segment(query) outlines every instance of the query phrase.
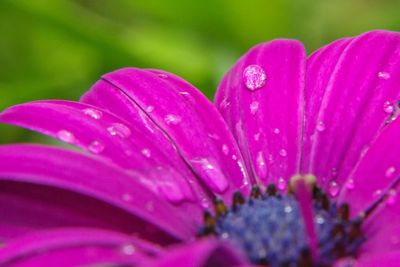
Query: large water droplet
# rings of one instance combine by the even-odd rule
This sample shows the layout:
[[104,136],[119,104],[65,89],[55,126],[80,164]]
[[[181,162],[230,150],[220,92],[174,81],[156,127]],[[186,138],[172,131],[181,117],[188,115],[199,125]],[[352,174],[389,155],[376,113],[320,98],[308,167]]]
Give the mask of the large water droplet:
[[389,73],[384,71],[380,71],[382,72],[378,72],[378,77],[385,80],[389,79],[391,77]]
[[103,114],[100,110],[98,110],[91,108],[87,108],[83,110],[84,114],[93,119],[96,119],[97,120],[102,118]]
[[317,131],[322,132],[325,130],[325,125],[323,121],[320,121],[318,122],[316,127]]
[[190,161],[195,169],[203,179],[205,179],[207,184],[212,188],[215,192],[220,193],[224,192],[228,186],[228,182],[220,167],[216,164],[214,160],[207,158],[195,158]]
[[65,130],[61,130],[57,132],[57,137],[60,141],[71,144],[75,143],[76,139],[72,132]]
[[338,194],[340,189],[339,186],[336,181],[331,181],[329,184],[329,186],[328,191],[330,196],[332,197],[336,197]]
[[266,74],[264,70],[258,65],[249,65],[244,69],[243,74],[243,79],[245,84],[248,89],[253,91],[260,88],[264,86],[266,82]]
[[122,138],[126,138],[130,136],[131,134],[131,132],[129,128],[125,125],[121,123],[112,123],[111,126],[108,127],[107,130],[112,136],[118,136]]
[[281,176],[278,180],[277,187],[280,191],[284,191],[285,190],[287,186],[287,184],[286,180],[282,177]]
[[279,154],[280,156],[285,157],[287,156],[287,152],[286,149],[280,149]]
[[150,113],[154,111],[154,106],[150,106],[152,105],[146,107],[146,112]]
[[96,140],[92,142],[91,142],[88,147],[88,150],[93,153],[96,154],[97,154],[101,153],[104,149],[105,147],[103,143],[97,140]]
[[392,114],[394,111],[394,107],[392,103],[388,101],[385,101],[383,105],[383,109],[385,113]]
[[176,125],[180,123],[182,119],[181,118],[180,116],[171,114],[169,114],[164,117],[164,119],[165,123],[169,125]]
[[390,177],[396,172],[396,168],[393,166],[392,166],[388,168],[385,173],[385,176],[389,178]]
[[274,134],[280,134],[280,129],[278,128],[276,128],[273,130]]
[[147,148],[143,148],[141,151],[142,155],[148,158],[152,157],[151,156],[151,150]]
[[259,108],[259,102],[257,101],[253,101],[250,105],[250,111],[252,115],[256,114]]
[[223,154],[226,155],[230,154],[229,153],[229,148],[227,144],[223,144],[221,149]]

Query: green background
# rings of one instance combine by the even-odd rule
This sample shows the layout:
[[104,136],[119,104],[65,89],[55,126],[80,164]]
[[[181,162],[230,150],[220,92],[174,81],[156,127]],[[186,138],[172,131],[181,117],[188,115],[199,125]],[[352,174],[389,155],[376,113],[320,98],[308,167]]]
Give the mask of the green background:
[[[373,29],[400,30],[400,1],[383,0],[379,1],[365,0],[310,1],[234,0],[212,0],[194,1],[172,0],[166,1],[132,0],[0,0],[0,109],[19,103],[39,99],[59,98],[77,100],[103,73],[126,66],[161,68],[175,73],[185,78],[211,98],[222,76],[241,54],[257,43],[276,38],[294,38],[303,41],[309,54],[318,47],[335,39],[356,34]],[[13,127],[1,125],[0,130],[0,143],[23,141],[38,141],[42,137]]]

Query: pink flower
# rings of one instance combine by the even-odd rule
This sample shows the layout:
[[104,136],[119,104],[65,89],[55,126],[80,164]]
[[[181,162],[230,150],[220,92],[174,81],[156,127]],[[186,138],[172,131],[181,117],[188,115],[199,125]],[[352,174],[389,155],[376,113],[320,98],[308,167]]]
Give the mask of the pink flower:
[[13,106],[0,113],[0,121],[37,131],[79,148],[79,151],[42,145],[14,144],[0,146],[0,243],[0,266],[131,266],[244,266],[253,264],[266,264],[270,266],[397,266],[400,259],[400,207],[397,196],[400,185],[400,141],[400,121],[395,119],[399,111],[400,87],[400,33],[374,31],[355,37],[338,40],[318,50],[307,58],[302,43],[292,40],[276,40],[258,45],[245,54],[225,76],[218,89],[214,104],[183,79],[164,71],[126,68],[105,75],[77,102],[58,100],[44,100]]

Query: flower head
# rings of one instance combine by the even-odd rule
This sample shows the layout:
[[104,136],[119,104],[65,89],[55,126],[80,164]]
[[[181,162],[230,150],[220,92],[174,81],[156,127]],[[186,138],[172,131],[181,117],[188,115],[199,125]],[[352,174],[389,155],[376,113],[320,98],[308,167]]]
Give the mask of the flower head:
[[400,109],[400,33],[374,31],[355,37],[338,40],[318,50],[308,57],[301,43],[293,40],[276,40],[255,46],[242,57],[224,77],[219,87],[213,104],[195,88],[178,76],[160,70],[127,68],[106,74],[77,102],[58,100],[42,100],[10,107],[0,114],[0,121],[37,131],[79,148],[79,151],[42,145],[14,144],[0,146],[0,243],[0,265],[31,266],[101,266],[109,264],[117,266],[229,266],[251,264],[262,264],[270,266],[373,266],[377,264],[395,266],[400,258],[400,206],[396,198],[400,183],[399,133],[400,123],[396,118]]

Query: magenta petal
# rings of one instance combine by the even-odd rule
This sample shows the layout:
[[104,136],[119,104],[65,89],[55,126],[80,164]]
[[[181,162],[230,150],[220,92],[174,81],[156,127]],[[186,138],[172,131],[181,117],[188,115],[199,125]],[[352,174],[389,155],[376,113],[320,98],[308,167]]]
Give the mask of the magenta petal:
[[400,34],[394,32],[374,31],[352,39],[341,40],[319,50],[309,58],[307,71],[305,99],[306,107],[305,115],[306,119],[303,165],[302,172],[315,174],[325,189],[331,187],[331,197],[337,196],[338,189],[347,178],[352,169],[370,144],[371,140],[375,139],[379,132],[391,115],[386,105],[396,105],[400,95],[398,85],[400,81],[400,62],[399,58],[400,48]]
[[[382,253],[375,255],[366,255],[357,260],[354,265],[350,265],[352,266],[357,267],[376,267],[380,266],[391,267],[397,267],[399,266],[400,258],[400,253],[398,250],[397,252],[387,253]],[[347,266],[349,265],[344,265]]]
[[351,213],[353,217],[360,213],[369,209],[382,197],[385,199],[367,218],[363,226],[367,240],[362,248],[368,253],[376,253],[394,250],[400,250],[400,209],[398,193],[400,190],[400,185],[397,185],[400,173],[400,158],[397,153],[400,149],[400,142],[398,141],[400,130],[400,120],[395,120],[391,124],[384,128],[377,140],[375,140],[367,151],[365,155],[355,168],[354,172],[351,173],[339,197],[339,202],[346,202],[350,204],[351,209]]
[[[246,194],[249,190],[249,181],[243,165],[240,153],[234,140],[222,118],[210,102],[196,89],[173,74],[152,70],[143,70],[131,68],[127,68],[110,73],[103,76],[104,83],[109,83],[129,96],[136,109],[145,111],[152,121],[168,135],[176,145],[182,156],[208,187],[216,193],[221,194],[229,202],[233,191],[240,189]],[[103,86],[98,83],[94,86]]]
[[174,248],[170,248],[169,252],[165,256],[149,266],[159,267],[176,266],[194,266],[198,267],[217,266],[221,267],[240,266],[246,264],[245,258],[229,245],[219,241],[211,239],[204,239],[206,240],[201,240],[194,243],[182,246],[178,246]]
[[[5,145],[0,147],[0,181],[14,181],[22,184],[27,183],[35,184],[57,188],[83,195],[105,203],[130,214],[130,219],[126,222],[130,224],[131,232],[136,232],[150,240],[168,239],[168,236],[178,239],[186,239],[191,237],[195,231],[193,221],[187,216],[183,217],[183,212],[159,198],[140,183],[138,181],[141,177],[129,172],[125,171],[110,163],[97,158],[71,151],[43,146],[27,145]],[[41,220],[38,218],[30,218],[24,214],[16,213],[24,218],[28,217],[28,221],[18,220],[18,216],[9,217],[5,214],[0,223],[8,223],[11,228],[19,225],[29,227],[29,221]],[[45,217],[42,224],[46,227]],[[46,200],[39,203],[45,205]],[[16,223],[11,220],[16,219]]]
[[286,181],[294,174],[299,172],[302,123],[303,111],[303,99],[305,67],[305,51],[301,43],[293,40],[277,40],[256,46],[240,59],[224,78],[218,89],[215,102],[235,136],[243,153],[247,158],[247,165],[253,170],[262,184],[275,182],[282,191],[286,188]]
[[150,252],[141,243],[134,239],[133,240],[128,236],[123,234],[107,231],[94,229],[74,228],[69,229],[65,228],[48,231],[39,231],[13,240],[7,243],[0,251],[0,266],[22,266],[26,267],[31,266],[51,267],[56,266],[81,266],[87,264],[100,264],[104,263],[127,264],[133,264],[141,262],[149,256],[145,255]]
[[173,162],[170,161],[170,154],[175,154],[175,151],[162,150],[161,147],[156,146],[154,142],[140,131],[125,121],[105,111],[86,104],[68,101],[55,101],[38,101],[19,105],[9,108],[0,114],[0,121],[35,130],[61,140],[65,142],[82,148],[94,154],[108,158],[119,165],[128,169],[132,169],[148,178],[142,181],[143,184],[161,196],[173,202],[187,200],[194,201],[195,197],[191,187]]

